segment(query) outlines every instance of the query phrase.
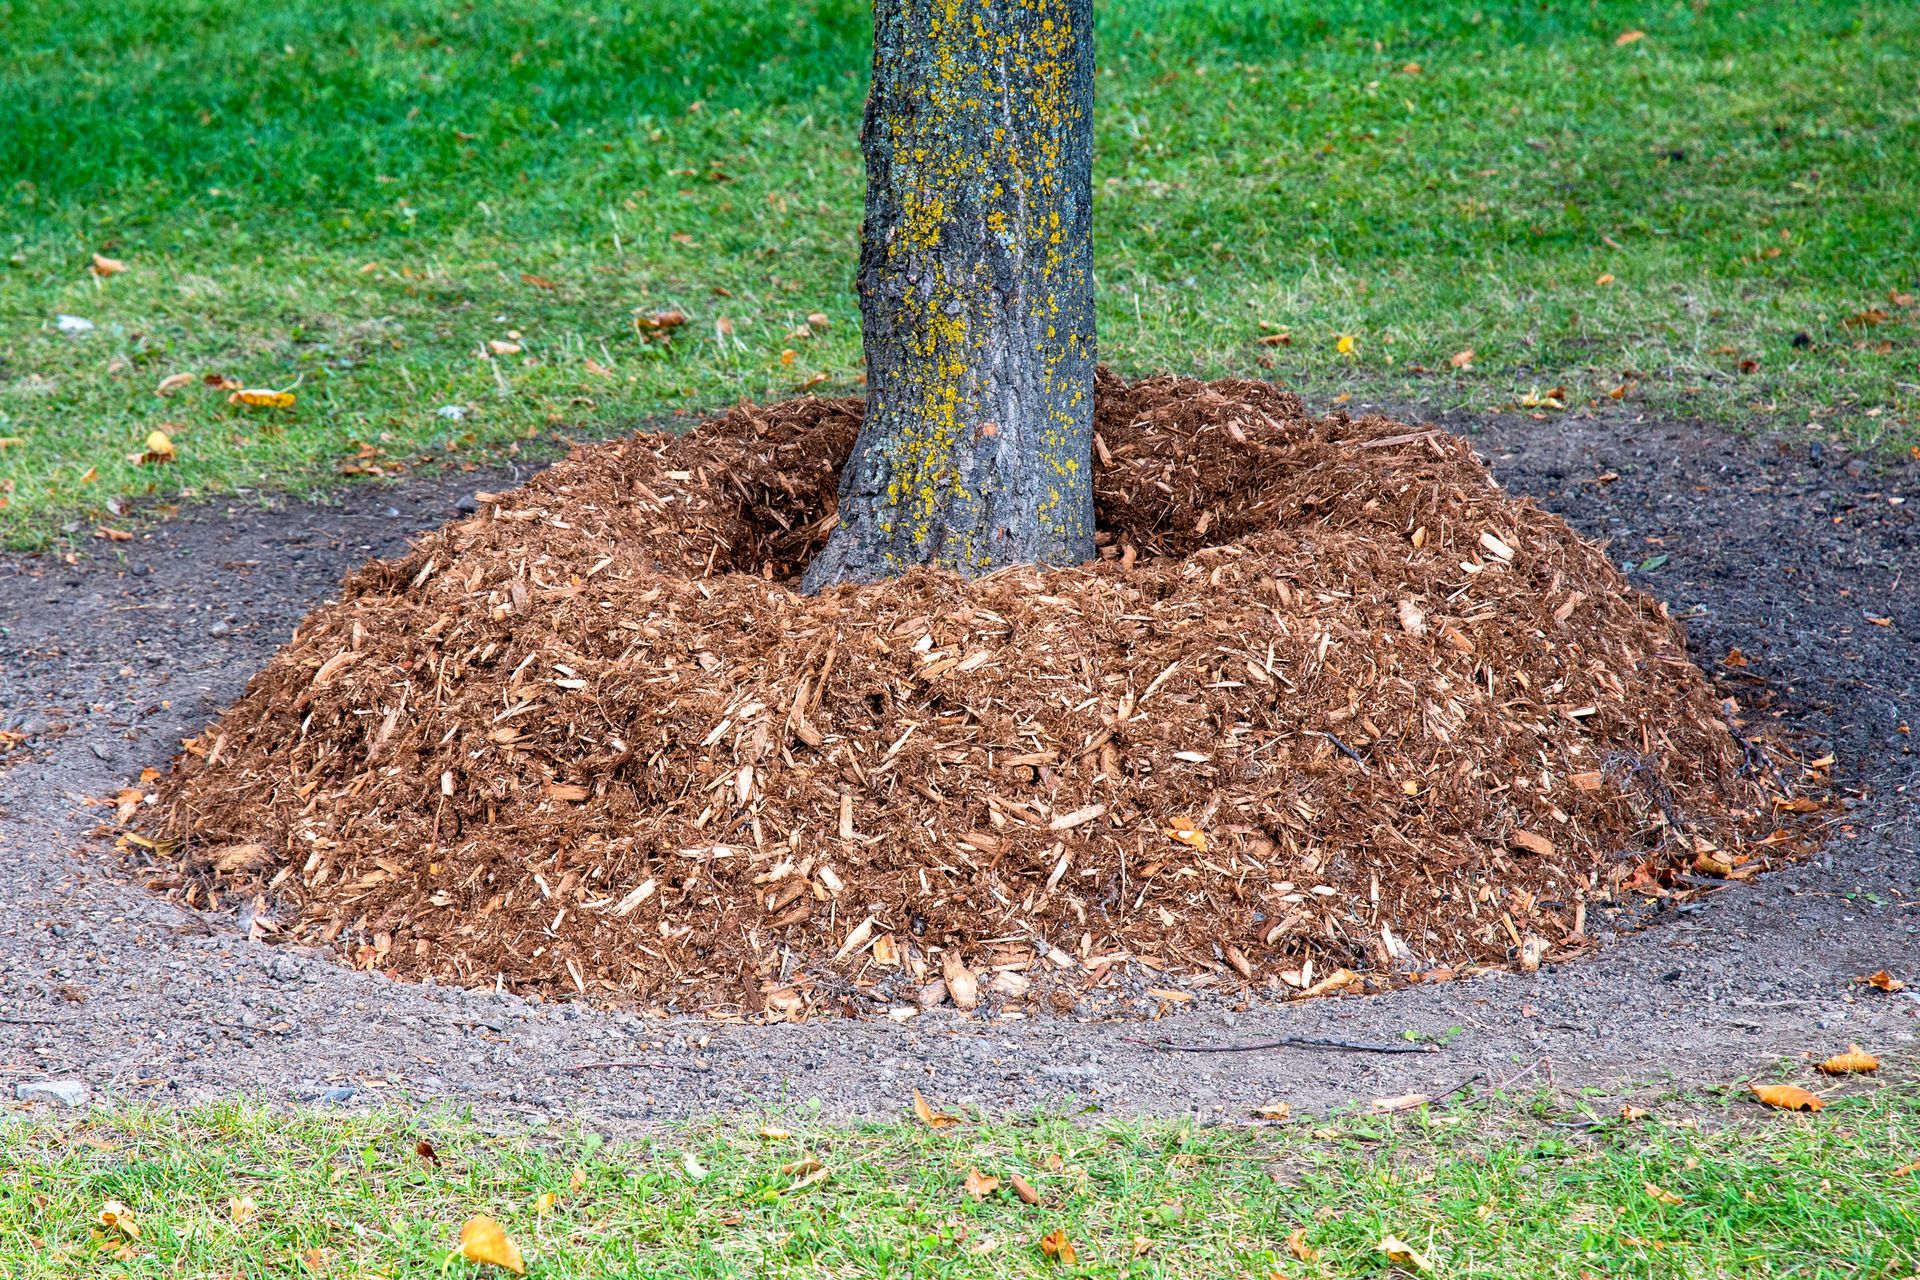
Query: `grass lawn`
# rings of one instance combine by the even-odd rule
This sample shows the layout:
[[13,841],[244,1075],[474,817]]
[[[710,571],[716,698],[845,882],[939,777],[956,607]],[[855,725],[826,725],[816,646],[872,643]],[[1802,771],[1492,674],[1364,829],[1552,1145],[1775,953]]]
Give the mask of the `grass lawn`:
[[[32,546],[118,520],[128,503],[393,473],[551,433],[608,434],[642,419],[749,398],[858,389],[857,309],[851,291],[862,180],[856,137],[868,51],[868,11],[855,0],[690,0],[655,7],[553,2],[458,7],[417,0],[0,0],[0,513],[0,543]],[[1106,0],[1101,4],[1096,223],[1104,358],[1124,370],[1275,375],[1326,399],[1344,389],[1450,407],[1508,407],[1561,389],[1574,411],[1592,400],[1905,446],[1920,409],[1920,6],[1897,0],[1532,4],[1420,0]],[[291,408],[233,406],[206,378],[294,393]],[[690,318],[671,346],[643,343],[634,318],[676,307]],[[170,433],[178,461],[139,461],[152,430]]]
[[[959,1276],[1305,1277],[1422,1274],[1418,1260],[1391,1262],[1378,1246],[1393,1235],[1445,1277],[1746,1276],[1909,1277],[1920,1263],[1920,1092],[1889,1088],[1835,1100],[1818,1115],[1761,1114],[1749,1102],[1667,1102],[1639,1121],[1556,1113],[1547,1103],[1488,1125],[1479,1113],[1430,1111],[1229,1131],[1167,1124],[961,1123],[935,1131],[913,1121],[848,1128],[752,1121],[662,1131],[639,1143],[605,1143],[592,1134],[490,1137],[467,1121],[386,1114],[348,1118],[227,1105],[180,1112],[119,1108],[75,1124],[0,1126],[0,1275],[26,1280],[60,1276],[422,1277],[439,1271],[469,1214],[495,1217],[525,1253],[531,1275],[684,1277]],[[96,1229],[109,1200],[132,1212],[138,1237]],[[1075,1247],[1076,1264],[1049,1260],[1038,1242],[1057,1230]],[[973,1170],[1003,1184],[977,1203],[963,1189]],[[1028,1206],[1011,1189],[1016,1174],[1039,1196]],[[424,1138],[439,1164],[416,1154]]]

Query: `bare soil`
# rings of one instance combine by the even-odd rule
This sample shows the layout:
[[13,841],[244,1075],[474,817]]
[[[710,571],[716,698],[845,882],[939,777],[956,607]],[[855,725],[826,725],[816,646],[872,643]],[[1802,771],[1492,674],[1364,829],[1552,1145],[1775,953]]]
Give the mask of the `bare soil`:
[[[1670,556],[1636,580],[1688,618],[1693,654],[1752,715],[1798,735],[1808,758],[1832,751],[1843,804],[1817,857],[1659,914],[1654,927],[1623,933],[1605,910],[1588,918],[1599,952],[1573,963],[1356,999],[1285,1004],[1208,992],[1147,1024],[933,1010],[909,1022],[830,1020],[767,1028],[648,1018],[354,972],[316,951],[256,941],[253,898],[198,912],[157,898],[96,829],[113,811],[99,804],[206,724],[354,565],[405,551],[408,532],[441,524],[464,487],[445,479],[348,493],[337,507],[200,511],[69,566],[41,556],[0,562],[0,704],[21,744],[0,770],[0,854],[11,867],[0,896],[0,1064],[6,1080],[68,1076],[133,1096],[180,1098],[233,1092],[353,1103],[397,1095],[471,1102],[524,1115],[581,1112],[609,1124],[820,1097],[831,1114],[893,1113],[914,1086],[943,1100],[1006,1107],[1079,1102],[1126,1110],[1232,1113],[1276,1095],[1306,1107],[1451,1084],[1475,1070],[1499,1079],[1552,1070],[1561,1084],[1720,1083],[1774,1054],[1825,1053],[1853,1039],[1897,1058],[1911,1053],[1918,1002],[1851,981],[1881,967],[1911,981],[1920,945],[1920,858],[1911,727],[1920,698],[1915,540],[1912,469],[1849,468],[1847,457],[1614,416],[1477,421],[1469,438],[1511,490],[1533,496],[1624,561]],[[1446,1042],[1436,1054],[1384,1057],[1297,1051],[1169,1055],[1133,1039],[1223,1040],[1287,1034],[1390,1041],[1406,1031]],[[1152,1018],[1164,1003],[1143,995],[1135,1013]]]

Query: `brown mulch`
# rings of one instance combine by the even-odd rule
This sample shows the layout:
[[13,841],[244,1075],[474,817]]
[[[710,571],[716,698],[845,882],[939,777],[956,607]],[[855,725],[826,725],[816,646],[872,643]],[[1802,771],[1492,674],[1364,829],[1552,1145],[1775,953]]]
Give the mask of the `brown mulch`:
[[1768,803],[1674,621],[1557,518],[1501,492],[1461,439],[1376,418],[1308,417],[1296,397],[1263,382],[1157,379],[1128,386],[1103,376],[1097,403],[1100,560],[1070,569],[1012,568],[972,582],[933,572],[803,598],[793,583],[830,528],[835,479],[861,421],[858,402],[810,400],[735,409],[684,437],[643,435],[585,448],[394,561],[369,563],[323,606],[161,783],[148,830],[179,858],[170,885],[189,899],[260,895],[287,940],[335,945],[355,962],[412,978],[629,1001],[641,1007],[778,1017],[940,1002],[1015,1008],[1144,980],[1170,1000],[1195,989],[1373,989],[1470,966],[1554,960],[1583,948],[1587,905],[1753,872]]

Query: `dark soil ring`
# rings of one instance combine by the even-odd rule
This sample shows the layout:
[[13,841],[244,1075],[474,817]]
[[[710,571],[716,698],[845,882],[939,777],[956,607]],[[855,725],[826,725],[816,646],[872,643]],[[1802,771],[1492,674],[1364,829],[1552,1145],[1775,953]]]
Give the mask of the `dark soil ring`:
[[931,572],[805,598],[791,584],[830,528],[835,480],[860,422],[857,402],[808,400],[734,411],[682,438],[646,435],[586,448],[394,561],[369,564],[307,623],[162,785],[159,832],[183,849],[184,893],[267,892],[290,939],[326,943],[396,975],[634,1002],[648,1008],[780,1016],[954,1003],[1100,1012],[1115,995],[1149,985],[1172,999],[1195,988],[1368,989],[1469,965],[1536,962],[1582,945],[1585,903],[1659,882],[1702,859],[1737,874],[1736,836],[1762,802],[1677,625],[1556,517],[1503,494],[1460,439],[1379,419],[1308,418],[1295,397],[1263,382],[1102,381],[1096,417],[1100,560],[1074,569],[1010,569],[973,582]]

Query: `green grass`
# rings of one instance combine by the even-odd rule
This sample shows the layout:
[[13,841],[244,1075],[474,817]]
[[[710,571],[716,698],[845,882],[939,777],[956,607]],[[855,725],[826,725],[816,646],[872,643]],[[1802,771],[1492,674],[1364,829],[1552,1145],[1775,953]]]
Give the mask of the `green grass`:
[[[349,1118],[222,1105],[187,1111],[112,1109],[65,1128],[23,1124],[0,1128],[0,1274],[16,1280],[74,1276],[423,1277],[441,1269],[468,1214],[493,1215],[522,1248],[533,1276],[762,1277],[1380,1277],[1396,1271],[1377,1247],[1390,1234],[1420,1250],[1440,1277],[1909,1277],[1920,1267],[1920,1176],[1897,1168],[1920,1157],[1920,1093],[1895,1088],[1837,1100],[1816,1116],[1760,1115],[1747,1103],[1701,1103],[1688,1120],[1677,1102],[1640,1122],[1558,1125],[1545,1104],[1486,1129],[1476,1113],[1421,1112],[1390,1118],[1345,1117],[1262,1129],[1204,1129],[1174,1124],[964,1123],[937,1132],[912,1122],[841,1128],[798,1122],[785,1137],[752,1121],[664,1130],[636,1143],[606,1143],[591,1134],[490,1136],[466,1121],[388,1113]],[[1023,1176],[1042,1198],[1031,1208],[1004,1190],[973,1204],[961,1186],[974,1169],[993,1177]],[[137,1240],[93,1229],[108,1200],[133,1211]],[[1037,1241],[1062,1229],[1080,1258],[1071,1268],[1048,1261]],[[811,1158],[828,1172],[809,1182],[790,1170]],[[1301,1261],[1286,1243],[1297,1230],[1316,1258]],[[437,1147],[437,1168],[414,1154],[422,1137]]]
[[[603,434],[667,412],[784,395],[820,374],[823,392],[857,389],[857,311],[850,291],[862,182],[856,139],[868,50],[867,9],[855,0],[449,5],[416,0],[0,0],[0,440],[0,541],[29,545],[109,519],[127,502],[335,481],[344,460],[390,473],[554,433]],[[1575,407],[1621,387],[1628,406],[1901,444],[1920,415],[1920,310],[1893,300],[1920,287],[1920,7],[1898,0],[1550,4],[1423,0],[1106,0],[1101,4],[1096,223],[1103,356],[1126,372],[1270,373],[1326,398],[1344,389],[1444,406],[1497,407],[1561,385]],[[291,410],[239,409],[205,386],[158,398],[155,385],[176,372],[297,391]],[[692,320],[671,349],[641,344],[632,316],[678,305]],[[141,464],[142,440],[158,426],[174,433],[180,461]],[[525,350],[484,360],[478,352],[513,331]],[[91,276],[93,253],[125,261],[125,274]],[[1291,346],[1260,347],[1262,325],[1287,328]],[[97,326],[79,337],[57,331],[62,312]],[[812,312],[830,321],[807,337],[792,336]]]

